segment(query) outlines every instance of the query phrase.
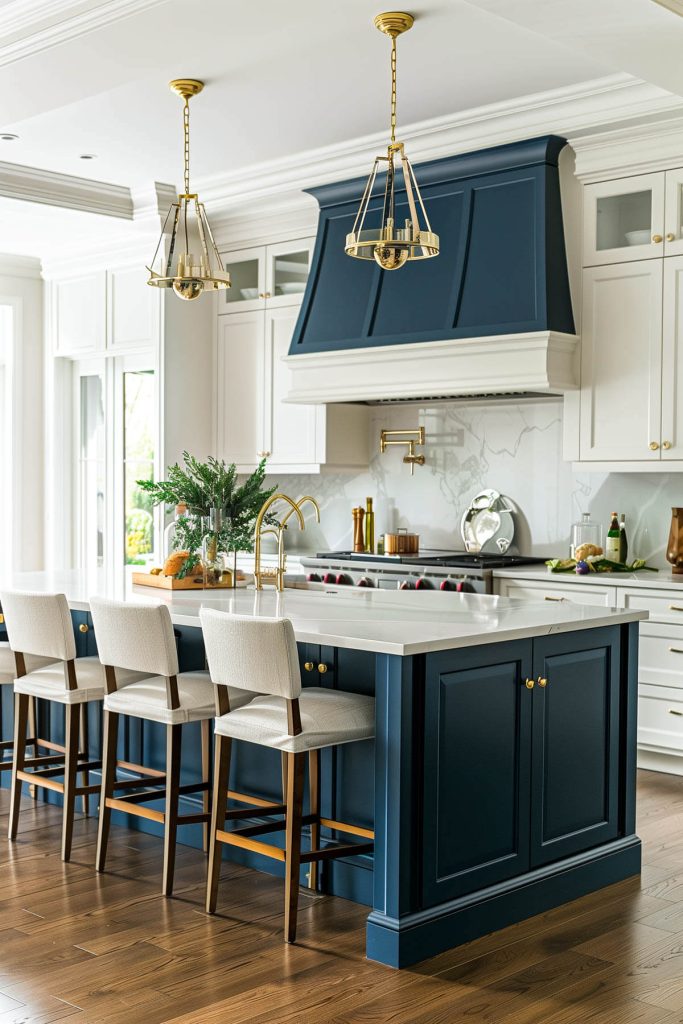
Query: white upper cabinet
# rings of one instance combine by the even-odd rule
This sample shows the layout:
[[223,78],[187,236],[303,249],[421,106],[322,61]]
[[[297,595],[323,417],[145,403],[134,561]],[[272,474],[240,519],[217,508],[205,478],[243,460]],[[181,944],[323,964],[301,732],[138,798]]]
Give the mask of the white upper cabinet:
[[254,310],[219,319],[217,342],[216,411],[216,456],[237,464],[238,472],[252,472],[263,452],[263,412],[264,348],[263,343],[264,311]]
[[584,271],[583,288],[580,449],[580,461],[658,461],[660,456],[662,399],[662,260],[640,262],[593,268]]
[[225,268],[231,275],[231,288],[219,293],[219,314],[242,312],[269,307],[288,306],[300,304],[308,276],[314,238],[307,237],[295,240],[231,251],[222,255]]
[[106,272],[98,272],[55,282],[53,286],[53,299],[54,335],[56,340],[55,355],[77,357],[101,352],[105,348],[106,325]]
[[584,267],[660,257],[664,255],[665,187],[665,172],[660,172],[587,185],[584,190]]
[[119,352],[144,349],[148,349],[154,345],[158,332],[160,289],[151,287],[147,283],[149,273],[145,267],[137,264],[109,271],[107,277],[109,319],[107,337],[107,349]]
[[664,252],[665,256],[683,255],[683,169],[667,171],[665,177],[665,212],[664,235]]

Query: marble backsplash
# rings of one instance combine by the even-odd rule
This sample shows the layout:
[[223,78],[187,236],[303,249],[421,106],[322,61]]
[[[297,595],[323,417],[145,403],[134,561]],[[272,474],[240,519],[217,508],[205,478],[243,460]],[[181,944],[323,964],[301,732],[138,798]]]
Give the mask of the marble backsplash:
[[[460,520],[472,497],[483,488],[493,488],[507,495],[517,508],[515,544],[522,553],[563,556],[568,553],[571,524],[587,510],[606,532],[611,510],[626,513],[630,556],[646,558],[651,565],[666,567],[665,551],[672,505],[683,505],[683,474],[577,473],[562,458],[562,400],[541,398],[463,403],[416,403],[373,407],[370,419],[370,463],[368,471],[357,474],[326,474],[267,478],[270,484],[278,483],[294,497],[309,493],[318,499],[321,509],[320,526],[307,514],[307,531],[288,530],[288,551],[349,549],[352,535],[351,508],[372,495],[376,510],[376,536],[401,526],[419,534],[422,548],[461,549]],[[380,430],[425,426],[425,467],[416,466],[414,476],[402,461],[403,450],[397,447],[379,455]]]

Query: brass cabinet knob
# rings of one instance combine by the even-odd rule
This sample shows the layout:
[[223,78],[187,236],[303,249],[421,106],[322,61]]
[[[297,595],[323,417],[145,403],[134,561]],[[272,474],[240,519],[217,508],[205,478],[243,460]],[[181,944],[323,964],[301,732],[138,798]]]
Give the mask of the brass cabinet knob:
[[533,679],[526,678],[525,683],[526,688],[530,690],[534,688],[535,683]]
[[84,634],[88,632],[89,631],[89,627],[87,623],[81,623],[79,626],[79,631]]
[[271,452],[266,450],[262,450],[257,452],[257,456],[260,458],[266,458],[270,457],[272,453]]
[[659,449],[659,445],[656,441],[652,441],[649,445],[649,449],[653,451],[655,451]]
[[665,450],[669,450],[672,446],[670,441],[666,440],[662,443],[662,448]]
[[314,668],[315,667],[313,662],[308,661],[304,663],[304,667],[305,671],[310,672],[312,672]]
[[674,233],[670,232],[666,234],[666,239],[669,243],[670,242],[674,241],[676,237]]
[[325,674],[328,670],[328,666],[324,663],[320,663],[317,667],[318,671],[321,674]]
[[547,678],[546,678],[539,676],[537,681],[539,686],[539,687],[544,688],[546,687],[548,682]]
[[657,244],[662,243],[663,239],[662,235],[658,234],[654,234],[652,237],[652,242],[656,243]]
[[5,619],[4,614],[0,613],[0,624],[4,623],[5,621]]

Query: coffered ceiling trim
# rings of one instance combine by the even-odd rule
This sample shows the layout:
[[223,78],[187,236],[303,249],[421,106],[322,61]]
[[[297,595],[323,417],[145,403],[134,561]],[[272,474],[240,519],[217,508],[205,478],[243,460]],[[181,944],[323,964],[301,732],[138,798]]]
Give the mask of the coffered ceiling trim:
[[134,208],[130,189],[125,187],[6,162],[0,162],[0,196],[72,209],[129,220],[133,220]]

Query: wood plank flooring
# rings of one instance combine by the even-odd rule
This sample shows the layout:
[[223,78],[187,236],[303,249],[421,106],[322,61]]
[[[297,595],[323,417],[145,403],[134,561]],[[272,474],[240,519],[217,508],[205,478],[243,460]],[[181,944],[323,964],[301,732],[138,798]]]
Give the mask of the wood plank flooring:
[[178,847],[176,897],[169,901],[160,896],[162,841],[113,826],[107,875],[94,873],[96,820],[75,822],[73,862],[63,866],[59,856],[60,812],[47,805],[25,801],[17,844],[6,843],[7,791],[0,794],[0,1024],[225,1024],[380,1024],[493,1024],[683,1024],[683,778],[641,771],[639,778],[638,831],[645,844],[643,881],[627,881],[398,973],[364,961],[364,908],[331,897],[301,896],[298,944],[286,947],[282,938],[283,885],[275,879],[239,867],[224,867],[217,916],[203,913],[205,862],[200,851]]

